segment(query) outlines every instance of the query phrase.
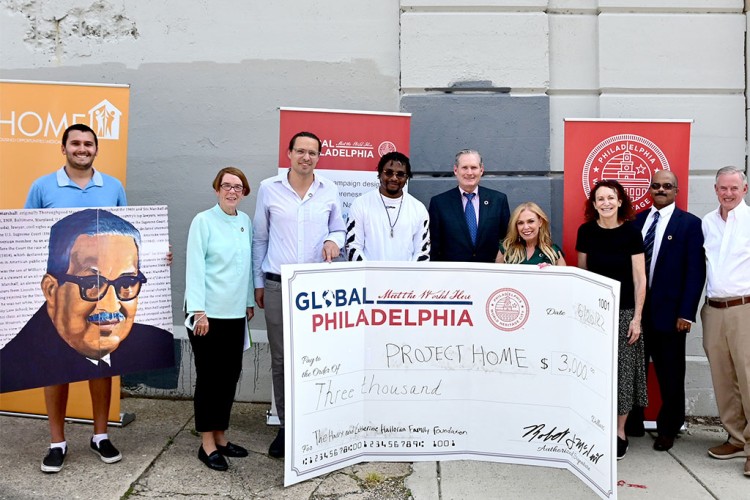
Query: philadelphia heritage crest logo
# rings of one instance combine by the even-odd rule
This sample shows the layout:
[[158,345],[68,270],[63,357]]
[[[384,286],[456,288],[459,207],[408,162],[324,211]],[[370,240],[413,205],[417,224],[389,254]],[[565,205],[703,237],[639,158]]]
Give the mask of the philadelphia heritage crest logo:
[[397,149],[394,143],[390,141],[382,141],[378,147],[378,152],[380,156],[381,157],[388,153],[397,151]]
[[529,313],[529,305],[527,300],[524,295],[517,290],[512,288],[502,288],[492,293],[488,299],[486,306],[486,313],[489,320],[496,328],[505,331],[513,331],[522,327],[528,319]]
[[620,134],[608,138],[599,143],[589,154],[582,169],[582,182],[584,191],[587,197],[596,183],[601,180],[608,179],[618,181],[630,197],[635,209],[640,209],[650,206],[650,201],[647,195],[652,176],[658,170],[671,170],[667,158],[658,146],[647,138],[633,134]]

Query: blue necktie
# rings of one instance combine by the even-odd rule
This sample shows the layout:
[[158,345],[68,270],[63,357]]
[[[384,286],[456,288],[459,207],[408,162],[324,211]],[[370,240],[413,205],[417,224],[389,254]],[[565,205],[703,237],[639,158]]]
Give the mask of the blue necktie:
[[644,239],[645,259],[646,275],[649,276],[650,272],[653,249],[655,237],[655,232],[658,221],[659,221],[660,213],[656,211],[653,216],[653,220],[651,225],[647,231],[646,235]]
[[467,201],[465,209],[465,217],[471,238],[472,244],[476,244],[477,232],[477,222],[476,213],[472,201],[476,193],[464,193],[465,198],[466,197]]

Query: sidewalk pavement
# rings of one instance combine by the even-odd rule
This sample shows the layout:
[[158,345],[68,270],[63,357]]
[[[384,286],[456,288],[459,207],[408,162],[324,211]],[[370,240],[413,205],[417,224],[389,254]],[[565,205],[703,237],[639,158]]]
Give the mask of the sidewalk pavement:
[[[277,431],[265,425],[265,415],[268,405],[235,403],[228,437],[251,450],[250,457],[232,460],[228,473],[209,471],[196,457],[200,440],[193,428],[192,402],[128,398],[122,400],[123,411],[136,413],[136,420],[124,428],[110,428],[110,437],[123,454],[121,463],[106,465],[88,450],[92,427],[85,424],[67,424],[66,431],[69,450],[64,469],[58,474],[43,474],[39,469],[48,439],[47,420],[0,416],[0,498],[16,500],[51,498],[79,499],[214,498],[249,499],[407,499],[424,500],[443,499],[545,499],[549,498],[594,499],[598,497],[568,471],[547,468],[471,461],[400,463],[364,463],[286,488],[283,487],[283,462],[266,456],[267,448]],[[745,499],[750,497],[750,479],[742,475],[744,459],[716,460],[707,456],[706,449],[723,441],[726,435],[718,426],[694,425],[677,441],[675,447],[667,453],[653,451],[651,437],[633,438],[627,456],[618,463],[618,498],[697,499]]]

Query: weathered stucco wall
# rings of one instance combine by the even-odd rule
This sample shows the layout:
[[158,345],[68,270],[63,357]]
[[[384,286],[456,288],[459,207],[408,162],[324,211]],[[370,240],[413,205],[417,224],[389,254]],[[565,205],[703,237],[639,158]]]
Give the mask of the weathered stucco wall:
[[[177,335],[185,331],[180,325],[184,275],[185,246],[189,225],[194,215],[217,201],[210,185],[217,170],[231,164],[243,169],[253,187],[277,172],[278,106],[399,111],[399,4],[394,0],[371,2],[329,1],[318,3],[290,1],[273,2],[245,1],[158,2],[105,0],[27,1],[4,0],[0,2],[0,68],[4,79],[14,79],[131,84],[131,92],[127,192],[129,204],[165,204],[169,206],[171,240],[175,256],[172,272],[174,314]],[[270,383],[267,345],[258,347],[266,356],[246,355],[261,364],[246,363],[240,399],[270,400]],[[185,360],[177,392],[192,395],[189,349],[182,349]],[[252,215],[255,203],[254,193],[243,202],[243,209]],[[253,322],[254,329],[266,330],[262,311]]]

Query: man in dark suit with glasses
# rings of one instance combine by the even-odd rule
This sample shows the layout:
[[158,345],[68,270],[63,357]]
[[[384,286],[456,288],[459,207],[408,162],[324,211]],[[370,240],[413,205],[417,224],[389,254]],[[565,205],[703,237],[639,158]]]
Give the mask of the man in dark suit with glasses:
[[[663,170],[655,173],[649,191],[653,204],[652,208],[637,215],[635,224],[642,232],[646,249],[647,292],[643,315],[643,331],[647,363],[652,359],[661,394],[662,404],[657,417],[657,437],[653,446],[656,451],[666,451],[672,448],[675,439],[685,420],[686,337],[695,321],[706,278],[705,254],[703,247],[704,239],[699,218],[676,207],[675,201],[678,191],[677,178],[674,172]],[[633,410],[629,416],[626,428],[628,435],[643,435],[643,409]]]

